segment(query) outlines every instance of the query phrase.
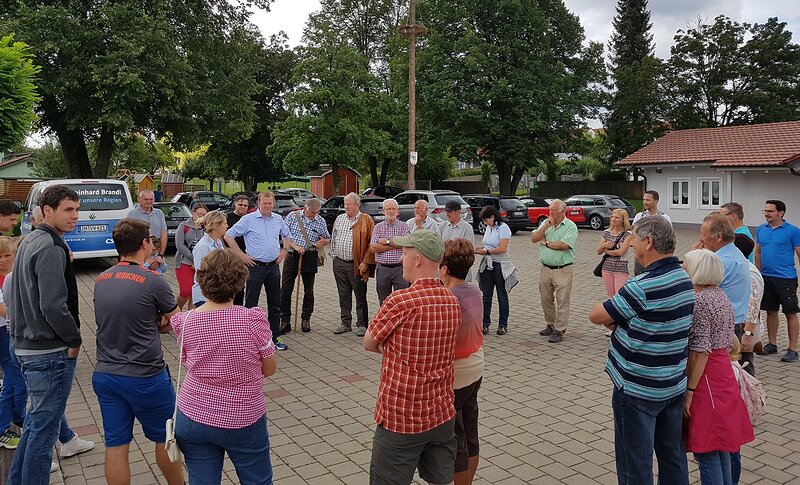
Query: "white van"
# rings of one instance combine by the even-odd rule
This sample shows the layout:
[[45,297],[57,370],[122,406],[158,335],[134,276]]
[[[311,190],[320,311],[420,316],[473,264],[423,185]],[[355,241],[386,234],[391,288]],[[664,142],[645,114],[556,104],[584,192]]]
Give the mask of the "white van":
[[38,182],[32,186],[26,202],[21,227],[22,234],[28,234],[32,230],[31,216],[33,208],[38,205],[41,194],[50,186],[58,184],[68,186],[78,193],[80,200],[79,220],[74,230],[64,235],[65,240],[73,253],[75,259],[110,257],[118,256],[112,237],[112,231],[117,222],[125,217],[133,207],[133,202],[127,185],[124,181],[105,179],[86,180],[78,179],[63,179]]

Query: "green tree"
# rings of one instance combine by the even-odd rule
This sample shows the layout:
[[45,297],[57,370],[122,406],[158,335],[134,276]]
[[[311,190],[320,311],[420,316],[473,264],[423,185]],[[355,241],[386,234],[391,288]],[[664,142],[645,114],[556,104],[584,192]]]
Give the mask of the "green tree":
[[194,153],[187,155],[181,172],[184,177],[188,180],[196,178],[202,179],[208,181],[209,185],[209,190],[214,190],[214,180],[220,176],[220,162],[216,160],[207,152],[205,153]]
[[420,3],[420,18],[431,30],[419,49],[418,79],[420,120],[436,127],[438,134],[449,141],[459,159],[478,158],[496,165],[501,194],[514,194],[523,174],[541,159],[551,156],[580,123],[583,117],[594,115],[601,101],[601,93],[596,84],[604,79],[601,45],[597,43],[583,44],[584,33],[577,17],[569,12],[561,0],[466,0],[455,2],[448,0],[428,0]]
[[26,149],[26,151],[31,151],[34,155],[29,158],[31,166],[31,171],[34,176],[45,178],[65,178],[67,175],[67,165],[61,148],[56,141],[50,140],[41,146],[36,148]]
[[786,23],[771,17],[765,24],[738,23],[721,14],[710,24],[699,23],[695,28],[677,32],[668,65],[668,76],[670,99],[670,122],[676,128],[713,127],[731,125],[796,120],[800,115],[800,46],[791,42],[792,33],[786,30]]
[[610,70],[614,91],[605,121],[608,131],[609,156],[607,162],[615,162],[632,153],[661,136],[665,132],[663,97],[660,93],[661,79],[661,61],[654,56],[653,38],[651,32],[652,25],[646,0],[619,0],[613,23],[614,30],[610,43]]
[[117,138],[133,133],[146,133],[154,139],[165,137],[171,146],[188,147],[217,139],[238,140],[251,134],[255,117],[251,96],[258,88],[251,60],[260,36],[249,22],[249,6],[268,8],[269,1],[230,2],[226,0],[204,0],[193,2],[142,2],[131,0],[108,2],[43,2],[36,0],[0,0],[0,30],[19,32],[20,39],[33,46],[36,62],[42,68],[40,90],[42,98],[39,108],[41,125],[56,135],[66,158],[70,176],[94,176],[87,143],[97,142],[96,173],[108,174]]
[[39,68],[33,64],[32,55],[28,46],[21,42],[14,42],[12,34],[0,38],[0,152],[10,148],[19,143],[30,131],[35,120],[34,107],[39,98],[37,94],[35,82],[38,76]]
[[334,187],[338,189],[338,165],[357,166],[369,157],[374,145],[380,143],[385,134],[375,129],[369,121],[374,106],[375,78],[368,72],[366,60],[334,31],[330,24],[313,29],[307,29],[306,35],[309,45],[300,50],[299,61],[294,70],[292,84],[296,87],[287,96],[289,116],[277,124],[274,133],[274,142],[268,150],[268,154],[282,161],[284,169],[296,173],[302,173],[315,168],[320,164],[330,164],[334,174]]

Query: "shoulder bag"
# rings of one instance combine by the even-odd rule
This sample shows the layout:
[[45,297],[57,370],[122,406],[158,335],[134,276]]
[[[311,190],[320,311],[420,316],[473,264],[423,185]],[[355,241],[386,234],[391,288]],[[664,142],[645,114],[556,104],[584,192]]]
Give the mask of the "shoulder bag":
[[177,415],[178,405],[178,398],[181,381],[182,355],[184,338],[186,331],[189,318],[194,309],[191,309],[184,318],[183,327],[181,333],[179,346],[178,367],[177,386],[175,396],[175,405],[172,418],[166,421],[166,429],[165,450],[170,461],[174,463],[180,461],[181,457],[181,453],[175,437],[175,423]]
[[[597,277],[602,277],[602,269],[605,262],[609,254],[604,254],[601,259],[601,260],[595,268],[593,274]],[[628,231],[623,231],[617,238],[614,244],[614,248],[617,249],[620,242],[622,238],[626,233]]]
[[[304,263],[301,269],[301,272],[306,273],[316,273],[319,266],[324,266],[325,260],[324,251],[320,251],[313,245],[311,243],[304,225],[300,211],[296,211],[295,214],[299,227],[306,243],[306,251],[305,255],[308,256],[308,263]],[[311,257],[316,252],[316,261]]]

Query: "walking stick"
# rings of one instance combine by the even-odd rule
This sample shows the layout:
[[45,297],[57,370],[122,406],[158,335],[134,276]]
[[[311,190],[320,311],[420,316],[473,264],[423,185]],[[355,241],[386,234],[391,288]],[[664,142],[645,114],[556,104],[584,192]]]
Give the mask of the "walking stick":
[[294,332],[297,332],[298,309],[299,303],[299,299],[300,295],[299,295],[301,279],[301,274],[302,262],[303,254],[300,254],[298,262],[297,283],[296,293],[295,298],[294,321]]

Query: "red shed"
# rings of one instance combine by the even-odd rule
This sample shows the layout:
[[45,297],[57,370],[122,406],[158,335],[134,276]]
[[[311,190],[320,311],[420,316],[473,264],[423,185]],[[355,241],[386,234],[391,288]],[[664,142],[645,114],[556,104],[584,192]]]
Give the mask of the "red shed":
[[[329,164],[321,164],[319,169],[306,173],[310,178],[310,190],[315,194],[326,199],[334,196],[334,174]],[[360,174],[356,171],[349,167],[339,166],[338,168],[339,182],[338,195],[345,195],[351,192],[358,192],[358,185]]]

